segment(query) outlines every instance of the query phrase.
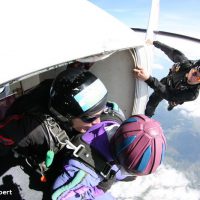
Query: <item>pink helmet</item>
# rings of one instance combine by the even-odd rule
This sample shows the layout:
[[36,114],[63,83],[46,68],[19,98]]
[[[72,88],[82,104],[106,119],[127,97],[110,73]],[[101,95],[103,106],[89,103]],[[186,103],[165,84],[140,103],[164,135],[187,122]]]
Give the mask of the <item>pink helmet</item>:
[[153,119],[150,118],[144,115],[136,115],[132,116],[122,123],[111,140],[111,150],[113,154],[116,159],[124,168],[127,172],[132,173],[136,175],[146,175],[155,172],[158,167],[161,163],[163,159],[166,148],[166,140],[161,127],[159,123]]

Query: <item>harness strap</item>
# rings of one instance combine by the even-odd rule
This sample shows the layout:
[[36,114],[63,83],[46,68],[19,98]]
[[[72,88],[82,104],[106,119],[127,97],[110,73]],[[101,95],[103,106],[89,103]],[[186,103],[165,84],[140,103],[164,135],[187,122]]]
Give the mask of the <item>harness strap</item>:
[[54,153],[56,153],[62,149],[62,148],[66,146],[67,142],[68,140],[69,142],[69,138],[66,132],[62,129],[61,129],[59,125],[51,116],[47,115],[45,117],[44,124],[47,130],[47,135],[49,142],[50,149],[54,151]]
[[51,117],[46,115],[46,119],[44,121],[47,131],[50,143],[50,148],[56,153],[64,147],[66,146],[67,149],[69,149],[73,150],[72,156],[82,161],[90,167],[94,169],[95,171],[101,175],[107,180],[114,176],[116,172],[110,168],[112,168],[112,165],[95,149],[81,139],[82,134],[77,135],[73,140],[72,143],[70,140],[65,130],[61,129],[57,122]]
[[[46,160],[39,163],[37,163],[37,168],[36,170],[39,174],[44,175],[47,170],[52,163],[54,158],[54,154],[58,153],[61,150],[66,146],[69,141],[69,138],[67,134],[59,125],[50,115],[45,115],[43,116],[37,116],[37,119],[39,119],[45,131],[44,132],[45,137],[48,142],[49,147],[49,151],[47,151],[46,158]],[[50,159],[49,157],[49,153],[51,153],[53,154]],[[35,160],[30,159],[33,161]],[[32,165],[30,164],[29,164],[30,166]],[[34,165],[36,166],[35,163]]]
[[[51,150],[55,153],[56,153],[65,147],[68,149],[72,150],[72,156],[83,162],[93,169],[99,174],[103,176],[105,180],[108,180],[115,176],[116,172],[112,169],[112,165],[113,163],[108,162],[99,152],[81,139],[82,134],[77,135],[71,142],[65,130],[61,129],[61,128],[57,122],[50,116],[49,115],[45,115],[45,117],[42,121],[47,131],[43,131],[45,132],[45,136],[49,142],[50,150]],[[48,170],[48,169],[43,160],[43,162],[39,163],[39,170],[42,175]]]
[[81,150],[75,153],[78,155],[78,158],[90,167],[94,169],[97,173],[101,175],[107,180],[114,176],[117,173],[113,170],[112,169],[112,165],[113,163],[108,162],[99,152],[81,139],[82,134],[80,134],[76,136],[73,141],[72,141],[74,145],[78,146],[82,145],[84,147],[80,149]]

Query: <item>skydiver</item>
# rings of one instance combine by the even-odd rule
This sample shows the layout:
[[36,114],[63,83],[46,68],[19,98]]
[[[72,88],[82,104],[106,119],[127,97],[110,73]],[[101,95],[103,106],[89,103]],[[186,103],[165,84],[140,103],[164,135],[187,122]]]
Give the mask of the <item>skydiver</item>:
[[[9,110],[9,114],[5,120],[0,125],[0,145],[1,153],[9,151],[11,149],[15,157],[19,160],[25,160],[27,164],[31,166],[32,171],[37,170],[41,176],[41,181],[45,181],[45,174],[49,174],[49,179],[54,174],[50,174],[51,170],[51,167],[58,168],[59,163],[62,163],[62,156],[65,154],[66,140],[70,140],[78,134],[83,134],[90,128],[109,116],[117,121],[121,121],[125,119],[122,113],[115,114],[114,110],[119,111],[117,105],[113,103],[107,102],[107,90],[104,84],[95,75],[88,71],[80,68],[68,68],[59,74],[51,84],[45,89],[49,95],[48,103],[46,100],[46,105],[49,109],[40,109],[40,107],[27,111],[23,108],[24,113],[18,113],[17,100],[15,105],[13,105],[14,111]],[[41,92],[34,92],[32,97],[27,96],[27,99],[36,98]],[[24,101],[19,101],[21,108]],[[27,104],[31,103],[26,101]]]
[[[90,149],[90,150],[82,153],[82,155],[87,155],[89,162],[84,162],[82,158],[74,157],[66,160],[63,171],[56,180],[53,186],[52,200],[58,200],[64,199],[75,200],[88,199],[92,200],[96,199],[101,200],[110,200],[114,198],[106,192],[115,181],[131,181],[135,180],[137,176],[144,176],[155,172],[162,162],[166,148],[166,140],[159,122],[144,115],[135,115],[130,117],[120,125],[116,122],[108,120],[94,126],[83,135],[81,135],[81,144],[87,145],[86,149]],[[94,149],[104,157],[105,161],[96,157],[94,153],[88,153],[93,151]],[[90,162],[94,163],[93,167],[91,167]],[[103,170],[98,171],[101,165]]]
[[167,76],[163,78],[159,81],[157,78],[153,77],[144,69],[140,67],[133,69],[135,76],[140,79],[145,81],[154,91],[149,98],[149,100],[147,103],[145,111],[145,115],[152,117],[154,114],[155,110],[158,105],[163,99],[167,100],[169,104],[168,107],[168,111],[170,111],[176,106],[185,102],[192,101],[196,99],[199,95],[200,81],[200,60],[193,61],[188,59],[183,53],[178,50],[168,46],[158,41],[147,40],[146,44],[151,44],[160,49],[174,62],[173,66],[171,67]]

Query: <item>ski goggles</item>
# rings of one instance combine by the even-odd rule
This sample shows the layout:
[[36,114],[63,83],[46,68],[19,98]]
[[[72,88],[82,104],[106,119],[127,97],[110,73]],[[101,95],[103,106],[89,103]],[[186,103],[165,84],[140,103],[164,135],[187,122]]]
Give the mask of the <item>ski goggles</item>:
[[198,75],[198,71],[200,74],[200,67],[198,66],[199,67],[195,67],[193,70],[192,76],[196,77],[197,81],[200,82],[200,76]]
[[99,114],[95,116],[81,116],[80,118],[83,122],[87,123],[91,123],[96,120],[96,119],[100,117],[101,114]]

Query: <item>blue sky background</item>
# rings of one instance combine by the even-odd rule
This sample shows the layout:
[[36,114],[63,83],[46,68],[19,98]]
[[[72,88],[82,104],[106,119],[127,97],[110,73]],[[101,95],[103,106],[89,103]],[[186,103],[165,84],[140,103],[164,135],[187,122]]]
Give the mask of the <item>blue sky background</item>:
[[[154,118],[161,122],[166,136],[168,144],[165,163],[157,173],[146,177],[141,178],[133,183],[123,184],[120,183],[115,185],[111,192],[118,199],[142,199],[149,200],[153,199],[182,200],[200,200],[200,146],[200,96],[195,102],[185,103],[181,106],[177,106],[173,111],[169,112],[167,110],[167,103],[165,100],[159,105]],[[170,1],[164,0],[160,0],[160,10],[158,30],[181,34],[198,38],[200,39],[200,26],[199,22],[200,16],[200,0],[176,0]],[[147,28],[149,15],[151,4],[151,0],[129,0],[125,1],[115,0],[90,0],[95,4],[103,9],[130,27],[141,28]],[[165,37],[156,36],[156,39],[182,51],[189,59],[199,59],[199,54],[200,44],[182,40]],[[158,78],[165,76],[172,64],[165,54],[159,50],[154,48],[154,59],[152,75]],[[121,191],[127,191],[123,193],[123,195]]]
[[[200,13],[199,12],[200,4],[200,0],[189,0],[191,1],[185,0],[160,0],[160,7],[159,30],[173,32],[182,34],[195,36],[198,37],[200,29],[199,22]],[[128,0],[124,1],[116,0],[89,0],[117,18],[124,23],[130,27],[142,28],[146,28],[148,24],[148,20],[151,3],[151,0]]]

